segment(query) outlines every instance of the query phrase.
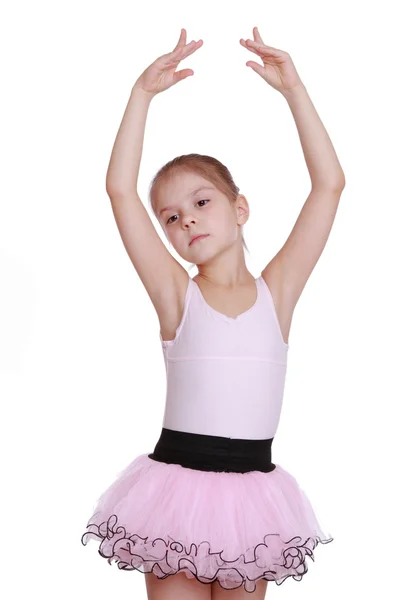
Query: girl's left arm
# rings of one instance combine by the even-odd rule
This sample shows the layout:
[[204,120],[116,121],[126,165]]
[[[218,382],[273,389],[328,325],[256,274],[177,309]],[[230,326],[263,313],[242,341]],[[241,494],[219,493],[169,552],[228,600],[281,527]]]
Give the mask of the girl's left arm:
[[264,43],[256,26],[253,31],[254,40],[239,40],[242,45],[262,59],[263,65],[250,61],[246,63],[270,85],[282,94],[287,101],[296,124],[305,159],[311,180],[311,190],[288,238],[283,246],[263,270],[262,275],[268,282],[288,319],[294,308],[310,275],[319,259],[328,239],[336,214],[340,198],[345,186],[345,177],[330,139],[288,53]]
[[280,291],[281,301],[287,308],[288,314],[292,313],[311,274],[325,247],[333,225],[341,195],[345,186],[345,176],[325,127],[321,121],[304,85],[301,83],[290,90],[281,92],[287,101],[295,121],[311,181],[311,190],[285,243],[265,268],[263,274],[270,281],[275,277],[275,285]]
[[299,83],[292,88],[281,92],[287,101],[295,121],[313,189],[327,189],[338,192],[339,197],[345,186],[345,176],[338,159],[328,134],[312,102],[304,85]]
[[295,122],[309,173],[313,190],[320,189],[337,192],[339,197],[345,186],[345,176],[329,136],[318,114],[304,85],[300,83],[292,89],[281,91],[287,101]]

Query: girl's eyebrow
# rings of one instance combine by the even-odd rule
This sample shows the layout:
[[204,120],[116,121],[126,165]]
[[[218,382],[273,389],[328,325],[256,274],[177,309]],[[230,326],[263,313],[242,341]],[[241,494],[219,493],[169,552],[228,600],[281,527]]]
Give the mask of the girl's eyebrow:
[[202,185],[204,186],[201,186],[192,191],[189,195],[192,197],[198,192],[202,190],[207,189],[213,190],[214,189],[213,187]]
[[[196,195],[199,191],[207,189],[213,190],[214,188],[209,186],[205,186],[203,185],[190,192],[189,196],[192,197]],[[159,215],[160,217],[161,215],[164,211],[169,210],[175,208],[172,206],[167,206],[163,208],[160,210]]]

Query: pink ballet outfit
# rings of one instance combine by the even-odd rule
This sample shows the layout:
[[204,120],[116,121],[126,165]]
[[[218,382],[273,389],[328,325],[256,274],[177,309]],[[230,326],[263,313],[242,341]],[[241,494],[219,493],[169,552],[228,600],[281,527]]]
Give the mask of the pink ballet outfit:
[[83,545],[90,539],[99,541],[99,553],[111,563],[115,561],[120,569],[154,573],[160,579],[181,572],[206,584],[216,581],[227,590],[243,586],[246,591],[255,592],[257,580],[264,579],[281,584],[290,576],[299,582],[308,569],[306,558],[314,559],[313,551],[318,544],[331,542],[333,537],[324,533],[308,498],[294,477],[279,465],[271,462],[271,446],[278,427],[283,399],[289,345],[284,342],[272,297],[261,274],[256,280],[257,301],[246,311],[233,318],[215,310],[206,302],[196,282],[189,277],[182,318],[173,340],[165,341],[160,337],[166,367],[167,389],[162,432],[153,452],[137,456],[118,476],[99,498],[82,538]]

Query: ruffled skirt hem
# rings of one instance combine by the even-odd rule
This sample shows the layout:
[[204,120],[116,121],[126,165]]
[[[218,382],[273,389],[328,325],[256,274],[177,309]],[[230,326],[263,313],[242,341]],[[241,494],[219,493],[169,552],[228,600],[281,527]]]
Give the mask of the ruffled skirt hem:
[[99,554],[111,564],[115,561],[120,569],[154,573],[160,580],[180,572],[205,584],[217,581],[224,589],[234,589],[243,586],[247,592],[255,592],[257,580],[263,579],[281,585],[289,576],[299,582],[308,571],[307,558],[314,560],[314,551],[317,545],[331,542],[335,538],[323,532],[308,498],[293,476],[278,465],[269,473],[254,471],[246,473],[205,472],[152,460],[146,455],[140,455],[123,471],[101,497],[81,539],[85,546],[91,539],[99,542]]

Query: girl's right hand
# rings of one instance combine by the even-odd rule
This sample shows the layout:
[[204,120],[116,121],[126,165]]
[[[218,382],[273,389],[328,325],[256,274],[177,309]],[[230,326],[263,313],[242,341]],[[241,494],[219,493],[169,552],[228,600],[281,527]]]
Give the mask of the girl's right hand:
[[193,41],[186,45],[186,30],[182,29],[178,43],[173,51],[158,58],[143,72],[137,80],[134,87],[140,89],[149,95],[153,96],[169,88],[173,85],[189,76],[193,75],[192,69],[185,69],[175,72],[179,62],[193,53],[203,44],[202,39],[197,42]]

